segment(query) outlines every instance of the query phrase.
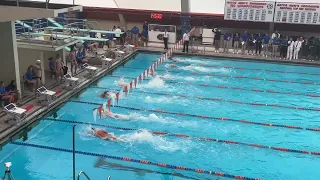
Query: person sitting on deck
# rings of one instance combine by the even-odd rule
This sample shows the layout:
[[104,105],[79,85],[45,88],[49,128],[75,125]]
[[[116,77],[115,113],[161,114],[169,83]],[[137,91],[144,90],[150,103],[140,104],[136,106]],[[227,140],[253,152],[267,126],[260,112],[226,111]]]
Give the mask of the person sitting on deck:
[[85,53],[83,47],[80,47],[79,51],[77,51],[76,56],[76,58],[78,65],[81,65],[88,62],[88,60],[86,56],[85,57]]
[[85,49],[95,52],[97,52],[99,44],[98,42],[90,41],[85,41],[83,44]]
[[9,103],[13,103],[15,99],[14,97],[15,96],[6,91],[4,82],[2,81],[0,81],[0,97],[2,100],[7,99],[9,100]]
[[5,88],[6,92],[10,93],[9,94],[14,96],[15,101],[19,101],[20,95],[19,91],[17,89],[15,84],[15,80],[12,80],[9,85]]
[[114,135],[106,131],[106,130],[94,128],[91,128],[92,132],[91,130],[92,135],[93,135],[104,140],[113,141],[119,141],[118,137],[117,137]]

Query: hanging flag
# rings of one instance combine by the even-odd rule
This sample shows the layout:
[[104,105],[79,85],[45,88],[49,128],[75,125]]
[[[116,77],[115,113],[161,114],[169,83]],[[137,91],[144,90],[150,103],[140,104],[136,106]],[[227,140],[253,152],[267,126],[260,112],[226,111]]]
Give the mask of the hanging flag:
[[99,105],[98,112],[101,120],[102,118],[103,109],[102,104],[100,107]]
[[108,109],[110,113],[111,100],[110,98],[107,102],[108,104]]
[[118,103],[120,94],[119,91],[116,95],[116,101],[118,105]]
[[149,67],[147,70],[147,77],[149,74]]
[[140,74],[139,77],[140,83],[142,80],[142,78]]
[[137,82],[137,78],[134,79],[134,85],[136,89]]
[[145,79],[145,70],[143,73],[143,79]]
[[130,92],[132,92],[132,82],[130,82]]

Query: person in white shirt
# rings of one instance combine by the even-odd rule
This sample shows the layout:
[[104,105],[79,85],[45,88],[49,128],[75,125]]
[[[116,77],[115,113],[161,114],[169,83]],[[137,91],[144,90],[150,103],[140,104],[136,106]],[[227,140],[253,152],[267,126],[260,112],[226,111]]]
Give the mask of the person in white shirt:
[[119,27],[114,30],[115,34],[116,42],[118,44],[120,44],[121,33],[120,35],[121,31],[122,32],[119,26],[117,26]]
[[185,50],[188,54],[189,39],[189,35],[186,31],[183,35],[183,40],[184,44],[183,47],[183,51],[181,52],[185,52]]
[[168,30],[165,30],[163,35],[164,45],[164,49],[168,49],[168,41],[169,35],[167,31]]
[[274,39],[276,37],[280,37],[280,32],[279,34],[277,30],[272,34],[271,39]]
[[298,59],[299,52],[301,48],[303,40],[300,38],[298,38],[296,42],[295,40],[294,47],[293,59]]
[[287,59],[292,60],[294,47],[295,43],[291,37],[288,42],[287,57]]

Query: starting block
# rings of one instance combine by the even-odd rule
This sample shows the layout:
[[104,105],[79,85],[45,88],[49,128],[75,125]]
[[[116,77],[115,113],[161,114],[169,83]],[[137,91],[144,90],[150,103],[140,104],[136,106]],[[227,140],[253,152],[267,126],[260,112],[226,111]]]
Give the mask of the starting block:
[[83,67],[88,73],[89,77],[93,77],[96,73],[98,68],[93,66],[88,65],[90,64],[85,63],[84,65],[83,63]]
[[26,117],[26,110],[22,108],[17,107],[15,104],[12,103],[8,104],[8,105],[4,107],[5,111],[10,117],[12,119],[18,122],[19,123],[22,119]]
[[112,59],[108,58],[106,58],[103,54],[100,58],[100,59],[102,62],[102,68],[109,68],[112,64]]
[[37,89],[37,94],[41,105],[48,105],[52,103],[56,98],[56,92],[48,90],[43,86]]
[[123,51],[132,51],[130,52],[134,51],[135,46],[130,44],[126,44],[125,46],[124,44],[125,50]]
[[66,80],[66,89],[73,89],[78,85],[79,81],[78,82],[79,78],[73,77],[71,75],[67,74],[64,76]]
[[122,60],[124,58],[125,54],[125,52],[123,51],[116,50],[115,52],[116,56],[116,60]]

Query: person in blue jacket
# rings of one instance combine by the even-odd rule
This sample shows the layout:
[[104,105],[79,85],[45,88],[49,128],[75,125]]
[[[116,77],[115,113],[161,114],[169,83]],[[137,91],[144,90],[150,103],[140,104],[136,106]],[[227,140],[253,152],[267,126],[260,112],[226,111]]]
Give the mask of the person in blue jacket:
[[270,37],[268,33],[265,33],[265,36],[263,38],[263,48],[264,56],[267,57],[269,52],[270,41]]
[[241,36],[242,54],[244,54],[246,49],[247,49],[247,41],[249,36],[246,30],[245,33]]
[[276,57],[276,53],[277,53],[280,42],[280,37],[279,39],[278,35],[275,35],[273,39],[272,40],[272,56],[275,57]]
[[223,44],[224,52],[224,53],[228,53],[230,41],[231,39],[231,35],[230,34],[226,32],[223,37],[224,39],[223,43],[224,42]]
[[139,31],[138,27],[136,25],[131,29],[132,39],[132,43],[136,46],[138,41],[138,37]]

